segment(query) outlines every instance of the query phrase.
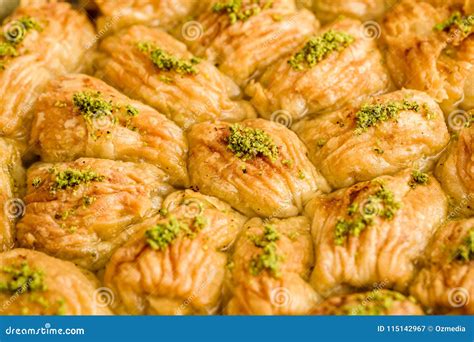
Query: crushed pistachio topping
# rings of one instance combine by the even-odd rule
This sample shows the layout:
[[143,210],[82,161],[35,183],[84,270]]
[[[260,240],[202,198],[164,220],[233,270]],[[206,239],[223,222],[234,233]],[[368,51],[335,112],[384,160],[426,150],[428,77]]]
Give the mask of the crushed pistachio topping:
[[251,259],[250,264],[250,271],[252,275],[256,276],[266,269],[274,277],[280,277],[280,268],[279,264],[283,257],[277,253],[277,247],[276,243],[280,238],[279,234],[272,225],[265,225],[263,234],[259,236],[250,236],[251,241],[253,242],[255,246],[262,250],[262,252]]
[[356,114],[355,116],[356,120],[356,132],[359,134],[366,131],[369,128],[377,125],[378,123],[390,120],[391,119],[395,119],[401,111],[409,110],[419,112],[420,106],[416,102],[412,102],[407,100],[401,101],[392,101],[382,104],[378,103],[372,104],[364,104]]
[[350,219],[339,218],[335,227],[335,245],[343,245],[349,235],[357,237],[360,233],[373,224],[376,217],[388,220],[392,220],[396,212],[400,208],[400,204],[396,201],[393,193],[385,187],[382,183],[378,183],[379,189],[373,194],[368,197],[362,204],[353,202],[348,206],[346,214]]
[[246,21],[251,17],[258,14],[263,10],[273,7],[273,0],[265,1],[261,4],[262,1],[256,0],[251,0],[248,5],[244,5],[242,0],[230,0],[226,2],[218,2],[214,4],[212,8],[213,12],[224,14],[227,14],[232,25],[238,21]]
[[469,15],[464,17],[459,11],[456,11],[446,20],[441,23],[439,23],[434,26],[434,30],[439,31],[447,31],[453,27],[455,27],[461,31],[463,35],[467,36],[473,31],[474,25],[474,14]]
[[187,238],[194,238],[197,232],[201,230],[205,227],[207,221],[204,216],[199,215],[194,218],[194,221],[191,226],[179,220],[175,217],[171,217],[166,221],[162,223],[158,223],[156,226],[152,227],[145,232],[146,242],[153,250],[165,250],[173,241],[177,239],[180,234],[184,234]]
[[459,245],[455,251],[454,256],[454,260],[462,261],[464,262],[474,260],[474,227],[471,227],[467,234],[467,235],[463,240],[461,244]]
[[76,188],[82,184],[87,184],[91,182],[99,182],[103,181],[105,177],[96,173],[96,172],[89,170],[67,169],[61,171],[57,171],[53,170],[53,181],[50,187],[50,192],[54,193],[59,190],[67,190]]
[[173,56],[157,46],[150,42],[141,42],[136,45],[140,51],[146,54],[157,68],[162,71],[174,71],[180,74],[193,75],[197,74],[197,70],[195,65],[199,63],[201,59],[194,57],[189,60],[189,61],[177,58],[178,57]]
[[62,298],[57,301],[58,308],[57,309],[57,315],[66,315],[67,313],[67,304],[64,298]]
[[338,310],[338,314],[343,315],[382,315],[386,314],[387,310],[390,310],[396,301],[400,301],[411,300],[398,292],[386,290],[377,290],[367,293],[362,293],[352,296],[351,299],[355,301],[355,303],[342,305]]
[[322,148],[327,142],[327,141],[328,140],[324,139],[320,138],[322,139],[318,139],[316,143],[316,144],[318,148]]
[[417,185],[424,185],[428,184],[429,180],[429,175],[426,173],[422,172],[418,170],[414,170],[411,175],[411,179],[409,183],[410,187],[412,188],[416,188]]
[[299,71],[304,70],[305,66],[310,68],[313,67],[335,51],[341,51],[355,41],[354,37],[344,32],[329,30],[322,35],[309,40],[302,49],[289,59],[288,62],[292,68]]
[[35,177],[32,181],[32,185],[34,188],[38,188],[42,182],[42,179],[39,177]]
[[113,106],[111,101],[108,101],[103,98],[101,93],[97,91],[84,91],[73,94],[73,103],[75,107],[79,110],[86,120],[90,120],[99,118],[108,115],[112,114]]
[[26,16],[8,23],[4,28],[4,35],[5,42],[0,42],[0,69],[4,69],[6,64],[6,60],[9,58],[18,56],[18,52],[17,47],[25,39],[26,35],[29,31],[34,30],[41,31],[42,29],[41,25],[34,19]]
[[227,140],[227,148],[244,161],[250,160],[259,156],[263,156],[268,158],[273,162],[275,162],[279,154],[278,148],[271,137],[267,133],[260,129],[245,127],[235,123],[234,125],[230,126],[230,134]]
[[84,207],[88,207],[93,204],[96,200],[96,197],[92,196],[87,196],[87,195],[83,197],[83,205]]
[[134,117],[138,115],[139,114],[139,110],[136,108],[130,105],[127,105],[126,107],[126,111],[127,115]]
[[44,282],[44,275],[42,271],[35,270],[31,269],[28,263],[24,262],[20,265],[10,266],[1,268],[1,272],[8,274],[11,278],[5,282],[0,282],[0,291],[3,291],[22,294],[26,292],[43,291],[47,289],[46,285]]
[[380,154],[384,154],[384,150],[383,149],[379,147],[375,147],[374,150],[376,153],[382,155]]

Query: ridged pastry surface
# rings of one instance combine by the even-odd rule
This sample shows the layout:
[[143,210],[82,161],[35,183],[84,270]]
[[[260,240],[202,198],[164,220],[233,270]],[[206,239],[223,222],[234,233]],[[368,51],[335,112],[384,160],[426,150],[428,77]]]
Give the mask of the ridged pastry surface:
[[[81,157],[89,157],[139,162],[145,162],[156,165],[168,174],[173,184],[184,186],[188,183],[186,166],[187,144],[182,130],[173,122],[152,108],[125,96],[101,80],[82,74],[72,74],[52,80],[38,100],[35,110],[30,141],[30,146],[46,162],[72,161]],[[99,112],[84,113],[75,99],[84,94],[110,104],[103,113]]]
[[25,198],[26,208],[25,215],[17,225],[17,237],[19,246],[39,250],[62,259],[73,261],[82,267],[92,270],[97,270],[103,267],[115,249],[128,240],[134,230],[133,225],[151,216],[158,211],[163,197],[172,191],[172,187],[167,183],[168,175],[153,165],[88,158],[80,158],[73,162],[59,163],[38,163],[28,169],[27,177],[28,187]]
[[0,294],[0,303],[5,304],[0,307],[0,314],[5,315],[108,315],[112,314],[109,308],[98,299],[98,280],[91,275],[87,275],[72,263],[54,258],[43,253],[27,249],[18,248],[0,254],[0,283],[8,285],[8,291],[2,290]]

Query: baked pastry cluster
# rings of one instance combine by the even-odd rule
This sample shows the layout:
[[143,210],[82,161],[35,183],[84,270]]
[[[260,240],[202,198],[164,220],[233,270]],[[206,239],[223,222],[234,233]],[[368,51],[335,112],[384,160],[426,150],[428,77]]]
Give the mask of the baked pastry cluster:
[[67,315],[383,315],[474,314],[474,8],[471,1],[457,0],[346,1],[246,0],[102,0],[73,2],[40,0],[22,2],[1,24],[0,53],[0,314]]

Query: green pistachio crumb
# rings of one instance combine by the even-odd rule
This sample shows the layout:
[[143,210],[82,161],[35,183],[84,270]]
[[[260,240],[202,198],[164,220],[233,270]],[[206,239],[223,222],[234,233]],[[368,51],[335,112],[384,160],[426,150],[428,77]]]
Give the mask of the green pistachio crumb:
[[165,76],[160,76],[159,80],[160,79],[163,83],[170,84],[174,83],[172,78]]
[[47,289],[46,285],[44,281],[44,273],[41,271],[31,269],[27,262],[24,262],[20,265],[16,265],[4,267],[0,271],[7,274],[11,277],[8,281],[4,282],[0,282],[0,291],[4,291],[12,293],[17,293],[22,294],[26,292],[43,291]]
[[62,298],[57,301],[58,309],[56,314],[59,315],[66,315],[67,311],[67,306],[66,302],[64,298]]
[[238,157],[245,161],[250,160],[259,156],[265,156],[273,162],[275,162],[279,154],[278,149],[271,136],[262,130],[248,127],[243,127],[238,124],[230,125],[230,134],[227,140],[227,148],[233,152]]
[[366,131],[369,128],[377,125],[378,123],[390,120],[391,119],[396,119],[400,111],[409,110],[419,112],[419,105],[415,102],[411,102],[407,100],[401,101],[391,101],[387,103],[364,104],[356,114],[356,133],[359,134]]
[[134,117],[138,115],[139,114],[139,110],[136,108],[130,105],[127,105],[126,107],[126,111],[127,115]]
[[349,205],[346,212],[350,219],[339,218],[335,226],[335,235],[334,240],[336,245],[343,245],[349,235],[357,237],[360,233],[373,224],[375,218],[377,217],[388,220],[392,220],[396,212],[400,207],[400,203],[395,201],[394,194],[382,184],[378,183],[373,184],[378,184],[379,188],[375,193],[369,196],[366,201],[362,204],[354,202]]
[[39,177],[35,177],[32,181],[32,185],[34,188],[38,188],[42,182],[42,179]]
[[80,111],[84,118],[88,121],[100,118],[106,115],[112,115],[113,105],[111,101],[108,101],[103,98],[101,93],[97,91],[83,91],[73,94],[73,103],[76,108]]
[[93,204],[96,200],[96,197],[92,196],[87,196],[86,194],[83,198],[83,205],[84,207],[88,207]]
[[468,35],[472,32],[474,25],[474,15],[472,14],[467,16],[463,16],[459,11],[456,11],[446,20],[442,22],[435,25],[434,28],[435,31],[447,31],[453,27],[455,27],[461,31],[464,36]]
[[183,224],[173,217],[164,223],[160,223],[146,231],[146,241],[151,248],[155,250],[163,250],[167,248],[177,237],[181,230],[181,227]]
[[383,149],[379,147],[375,147],[374,150],[377,154],[384,154],[384,150]]
[[454,260],[465,262],[474,260],[474,227],[471,227],[467,234],[467,236],[463,239],[462,243],[458,246],[454,253]]
[[318,139],[316,143],[318,148],[319,148],[323,147],[326,143],[327,141],[324,139]]
[[356,302],[353,304],[346,304],[338,308],[338,315],[383,315],[387,313],[387,310],[391,309],[396,301],[404,301],[411,300],[400,293],[388,290],[378,289],[374,289],[372,292],[362,293],[352,296],[352,300]]
[[422,106],[423,109],[425,113],[427,120],[433,120],[431,119],[435,118],[435,114],[430,108],[427,103],[423,103]]
[[259,1],[252,1],[249,5],[244,7],[242,0],[229,0],[226,2],[218,2],[213,5],[212,10],[216,13],[227,14],[231,24],[234,24],[238,21],[246,21],[251,17],[258,14],[263,10],[273,7],[273,0],[269,1],[264,1],[262,5]]
[[311,39],[307,42],[303,48],[289,59],[288,62],[293,69],[300,71],[305,69],[305,67],[311,68],[313,67],[327,57],[334,51],[341,51],[355,41],[354,37],[344,32],[329,30],[322,35]]
[[55,172],[53,176],[53,181],[50,187],[50,192],[54,193],[59,190],[66,190],[73,189],[83,184],[87,184],[91,182],[99,182],[103,181],[105,177],[96,173],[96,172],[89,170],[66,169],[64,170]]
[[18,55],[18,53],[16,49],[12,44],[3,42],[1,43],[0,44],[0,57],[14,57]]
[[201,230],[205,227],[207,223],[207,219],[203,216],[201,215],[197,215],[194,220],[194,224],[197,229]]
[[47,309],[50,307],[50,303],[49,302],[44,296],[37,293],[34,293],[30,295],[29,300],[34,303],[36,303],[42,306],[44,308],[42,309]]
[[428,184],[429,180],[429,175],[426,173],[422,172],[418,170],[414,170],[411,175],[411,179],[409,183],[410,187],[412,188],[416,188],[417,185],[424,185]]
[[256,247],[262,250],[262,252],[252,258],[250,262],[250,271],[253,276],[259,275],[262,271],[267,270],[273,277],[278,278],[280,275],[280,267],[279,263],[283,260],[283,257],[277,253],[277,247],[276,243],[280,238],[279,234],[276,230],[273,225],[265,225],[263,234],[259,236],[251,236],[250,238]]
[[0,69],[4,70],[9,59],[15,57],[19,55],[17,48],[18,45],[23,42],[28,32],[34,29],[34,30],[41,31],[42,29],[41,25],[34,19],[30,17],[26,16],[15,20],[7,24],[4,28],[4,32],[3,36],[6,41],[4,42],[0,42]]
[[192,227],[174,217],[169,217],[165,222],[159,223],[155,226],[150,228],[145,232],[146,242],[153,250],[164,250],[177,239],[180,234],[184,234],[187,238],[194,238],[199,230],[203,229],[206,224],[206,218],[198,214],[194,219]]
[[195,57],[192,58],[188,61],[173,56],[162,49],[158,47],[154,44],[150,42],[141,42],[136,45],[140,51],[146,54],[157,68],[162,71],[174,71],[180,74],[191,75],[195,75],[198,71],[195,66],[196,64],[200,63],[200,59]]

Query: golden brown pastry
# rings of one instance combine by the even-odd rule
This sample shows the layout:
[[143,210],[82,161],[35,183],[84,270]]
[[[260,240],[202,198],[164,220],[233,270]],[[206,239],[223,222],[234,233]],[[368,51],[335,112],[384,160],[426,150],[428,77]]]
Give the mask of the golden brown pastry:
[[472,96],[472,83],[468,82],[468,78],[472,79],[474,71],[474,39],[472,25],[467,24],[467,16],[472,16],[474,12],[465,12],[468,8],[459,4],[454,4],[447,2],[432,4],[427,2],[411,0],[403,0],[398,3],[384,17],[382,29],[382,36],[387,48],[387,63],[392,75],[393,79],[397,86],[422,90],[427,92],[441,104],[447,114],[464,101],[473,102]]
[[409,167],[428,169],[432,167],[436,157],[450,141],[443,113],[436,102],[424,93],[410,90],[402,90],[372,98],[360,106],[350,106],[335,112],[309,116],[291,127],[308,147],[310,159],[332,187],[339,188],[352,185],[357,182],[369,180],[384,174],[392,174]]
[[31,110],[45,83],[57,75],[87,67],[89,63],[86,55],[89,47],[92,47],[95,33],[93,28],[86,16],[71,9],[71,5],[64,3],[51,3],[37,6],[20,7],[6,20],[1,28],[4,33],[0,38],[0,91],[2,95],[0,99],[0,134],[24,140],[28,133],[31,117]]
[[346,104],[356,104],[370,95],[386,91],[390,85],[390,79],[374,39],[365,37],[359,21],[350,19],[343,19],[329,25],[286,55],[273,65],[255,82],[250,83],[245,91],[252,98],[251,102],[256,108],[260,116],[269,119],[275,119],[275,115],[280,112],[286,113],[290,121],[299,119],[308,114],[335,110]]
[[382,15],[385,9],[391,2],[395,2],[397,0],[349,0],[351,1],[343,0],[314,0],[313,8],[319,19],[325,22],[329,22],[341,16],[351,17],[363,20],[368,20],[373,19]]
[[70,74],[51,81],[44,92],[39,98],[35,108],[30,142],[30,146],[45,162],[71,161],[81,157],[90,157],[139,162],[143,161],[157,166],[170,175],[170,182],[175,185],[186,186],[188,179],[186,167],[187,143],[181,128],[152,108],[137,101],[131,100],[100,80],[82,74]]
[[320,315],[407,315],[424,315],[423,311],[414,298],[404,296],[403,294],[381,288],[377,288],[372,291],[331,297],[316,307],[311,314]]
[[107,315],[112,314],[106,302],[101,299],[103,288],[97,288],[95,283],[89,279],[91,275],[86,275],[72,263],[54,258],[40,252],[24,249],[16,249],[0,254],[0,315]]
[[452,221],[439,227],[428,248],[422,263],[422,268],[410,288],[410,293],[432,312],[440,313],[469,314],[474,314],[474,304],[472,300],[474,293],[474,218],[460,221]]
[[136,234],[130,238],[129,242],[115,252],[107,266],[104,279],[105,285],[111,288],[116,295],[114,305],[115,312],[122,314],[174,315],[215,313],[220,303],[227,257],[224,251],[231,245],[245,221],[245,217],[237,213],[227,204],[215,198],[188,190],[173,193],[164,201],[160,216],[155,216],[138,225]]
[[97,76],[119,89],[132,98],[140,100],[148,104],[167,116],[185,129],[194,123],[214,119],[236,122],[256,115],[253,109],[246,101],[237,100],[240,95],[240,90],[234,82],[219,72],[213,65],[206,61],[197,59],[186,49],[185,45],[159,29],[142,26],[135,26],[104,39],[100,45],[101,53],[96,62]]
[[163,27],[167,29],[174,27],[181,21],[212,0],[116,0],[94,0],[102,14],[97,20],[98,32],[104,31],[104,34],[108,32],[136,24],[146,24]]
[[236,5],[231,9],[227,0],[215,1],[213,6],[195,18],[194,22],[196,33],[190,36],[186,34],[185,25],[180,32],[181,39],[189,45],[192,52],[199,56],[204,57],[218,66],[221,71],[229,76],[241,86],[245,85],[249,80],[261,74],[266,68],[274,63],[282,56],[293,50],[319,27],[319,23],[312,13],[305,9],[297,10],[294,0],[258,0],[243,0],[240,6]]
[[457,137],[453,138],[448,148],[441,158],[435,170],[435,174],[448,196],[452,199],[453,211],[453,216],[470,216],[474,215],[474,125],[469,127],[463,128],[459,133]]
[[236,244],[232,261],[230,265],[231,273],[230,288],[231,298],[225,310],[227,314],[237,315],[299,315],[306,314],[312,309],[320,298],[307,282],[313,262],[313,248],[311,240],[309,220],[304,217],[300,216],[280,220],[275,218],[265,222],[259,218],[253,218],[247,222]]
[[13,248],[15,241],[15,234],[14,227],[17,220],[23,216],[25,209],[25,205],[21,198],[24,192],[25,174],[21,161],[19,149],[14,142],[7,139],[0,138],[0,252]]
[[202,192],[220,198],[248,216],[277,217],[288,217],[297,215],[302,211],[304,203],[319,190],[325,192],[329,191],[329,187],[306,156],[307,152],[303,144],[294,133],[282,125],[262,119],[253,119],[235,125],[222,122],[196,124],[188,132],[189,150],[188,169],[192,186]]
[[339,190],[331,194],[314,198],[306,207],[306,213],[312,220],[312,234],[315,251],[315,265],[311,278],[311,284],[323,296],[345,292],[354,288],[369,288],[375,283],[385,282],[386,288],[404,292],[414,275],[416,260],[420,258],[429,240],[437,227],[446,216],[447,208],[447,200],[435,178],[426,174],[407,170],[395,176],[382,176],[368,182],[358,183],[351,187]]
[[133,225],[155,214],[160,207],[163,197],[173,190],[166,182],[169,177],[156,167],[145,163],[138,164],[100,159],[82,158],[73,162],[63,163],[37,163],[28,170],[27,177],[28,187],[25,199],[26,207],[25,215],[17,225],[17,237],[19,245],[26,248],[36,249],[57,257],[71,261],[89,270],[97,270],[103,267],[115,249],[125,242],[135,230]]

